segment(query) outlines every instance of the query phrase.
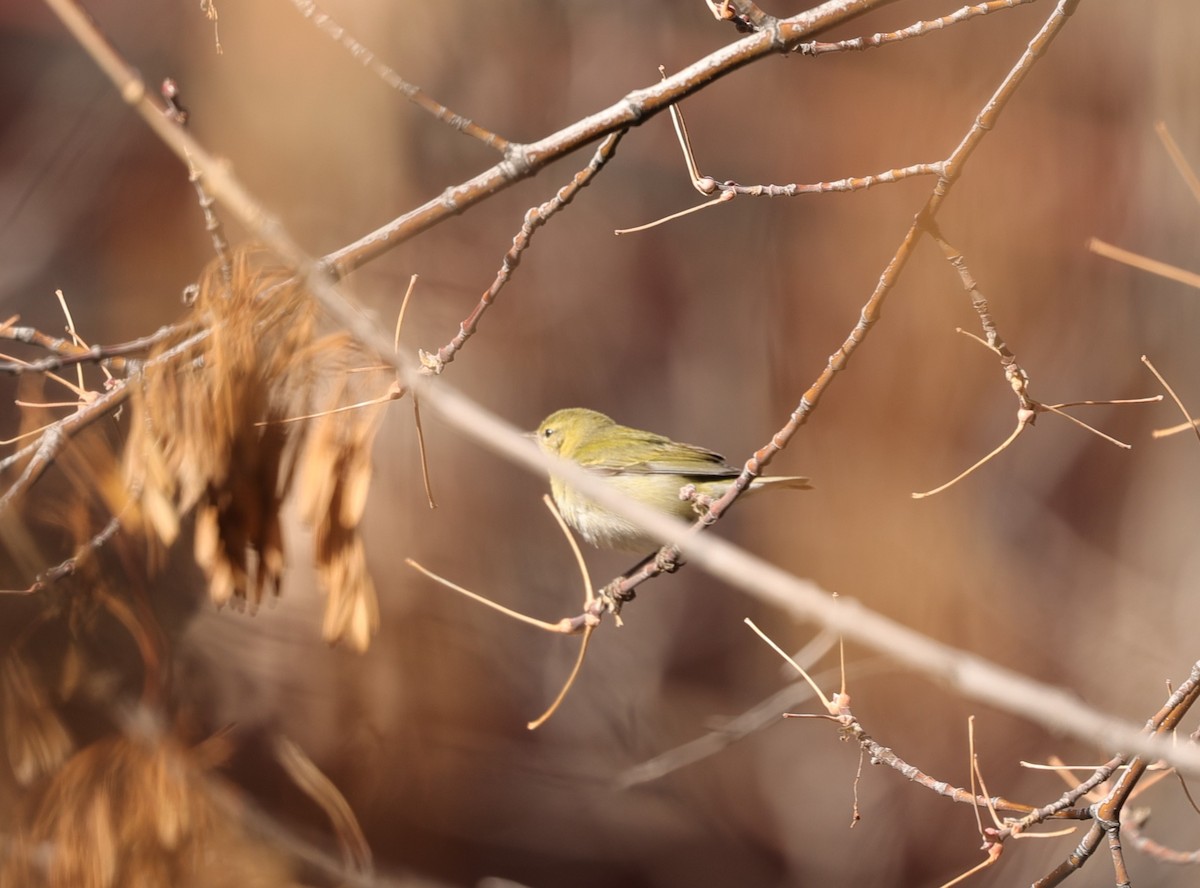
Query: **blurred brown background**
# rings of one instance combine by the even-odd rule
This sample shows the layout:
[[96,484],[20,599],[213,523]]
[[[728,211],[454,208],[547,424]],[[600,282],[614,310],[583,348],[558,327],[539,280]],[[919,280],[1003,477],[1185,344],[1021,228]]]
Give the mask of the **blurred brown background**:
[[[690,568],[641,588],[621,631],[605,624],[566,706],[536,734],[523,727],[555,695],[577,645],[509,622],[419,577],[401,563],[410,556],[463,585],[549,620],[578,612],[581,589],[570,555],[539,499],[547,485],[425,416],[437,510],[425,507],[410,407],[397,402],[384,422],[365,529],[384,627],[365,656],[324,647],[303,532],[294,530],[283,598],[253,617],[200,604],[177,625],[178,694],[209,730],[236,721],[240,751],[226,771],[266,807],[311,836],[325,829],[320,814],[263,763],[259,740],[275,729],[295,739],[345,791],[384,869],[458,885],[496,877],[539,886],[938,885],[979,860],[974,815],[881,769],[867,768],[857,789],[863,821],[849,829],[857,755],[826,722],[781,722],[716,756],[634,789],[619,788],[626,770],[718,726],[792,680],[740,621],[751,615],[786,647],[798,648],[815,634]],[[718,531],[797,574],[938,638],[1077,693],[1100,710],[1144,721],[1197,657],[1197,442],[1188,435],[1152,442],[1149,430],[1178,422],[1172,406],[1086,408],[1085,419],[1135,447],[1127,453],[1051,415],[981,472],[932,500],[908,496],[948,480],[1008,435],[1016,409],[995,357],[953,330],[979,328],[955,273],[923,242],[869,339],[773,471],[811,475],[818,489],[737,509]],[[849,329],[933,181],[926,178],[848,195],[738,201],[636,235],[612,234],[696,203],[665,114],[630,132],[604,173],[536,238],[515,276],[446,377],[449,382],[524,428],[560,406],[584,405],[742,460],[778,429]],[[944,233],[965,255],[1003,333],[1046,402],[1136,397],[1159,391],[1137,358],[1147,353],[1196,410],[1198,294],[1088,254],[1091,235],[1193,269],[1200,212],[1152,132],[1162,118],[1193,163],[1200,164],[1200,64],[1193,47],[1200,11],[1191,0],[1086,0],[972,160],[940,219]],[[89,5],[108,34],[150,82],[176,77],[198,139],[222,156],[314,255],[331,251],[494,163],[486,148],[422,115],[306,22],[288,2],[217,3],[222,56],[197,5],[105,2]],[[0,312],[52,331],[63,326],[52,291],[62,287],[89,341],[116,342],[149,332],[181,315],[179,295],[210,254],[186,174],[42,9],[0,10]],[[1044,1],[889,48],[856,54],[764,59],[684,102],[697,160],[705,174],[746,183],[827,180],[938,160],[951,150],[1052,7]],[[325,2],[328,12],[392,66],[453,110],[515,141],[538,139],[736,39],[700,2]],[[872,734],[931,775],[967,784],[966,715],[976,713],[977,747],[991,792],[1042,805],[1062,793],[1057,777],[1021,770],[1019,760],[1099,761],[1102,754],[968,701],[851,647],[846,656],[855,710]],[[421,274],[402,345],[434,349],[449,339],[493,277],[526,209],[548,199],[591,155],[585,151],[374,261],[345,285],[390,328],[410,274]],[[1064,857],[1078,838],[1016,843],[976,885],[1025,884]],[[1153,835],[1182,849],[1196,846],[1194,813],[1167,783],[1146,797]],[[950,12],[955,4],[901,1],[834,36],[871,34]],[[1137,886],[1192,886],[1197,876],[1128,852]],[[627,556],[587,553],[598,582],[630,566]],[[1110,863],[1100,858],[1078,880],[1107,884]],[[167,582],[153,592],[162,607],[187,591]]]

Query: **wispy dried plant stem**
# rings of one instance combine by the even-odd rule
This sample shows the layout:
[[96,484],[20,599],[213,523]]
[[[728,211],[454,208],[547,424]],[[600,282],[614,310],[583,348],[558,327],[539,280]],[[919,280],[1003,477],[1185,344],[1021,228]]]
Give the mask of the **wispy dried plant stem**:
[[526,728],[531,731],[538,729],[552,717],[560,707],[576,680],[581,671],[587,653],[590,640],[597,624],[590,624],[585,626],[580,647],[572,669],[557,695],[544,713],[527,723]]
[[[912,499],[921,499],[936,495],[945,491],[976,471],[1010,446],[1029,425],[1029,419],[1023,422],[1019,421],[1008,437],[999,445],[971,466],[950,480],[930,490],[911,493]],[[1027,413],[1026,416],[1033,417],[1034,413]]]
[[344,867],[368,879],[373,872],[372,853],[361,828],[348,801],[330,778],[322,772],[302,748],[288,737],[276,736],[273,745],[275,757],[296,786],[325,812],[333,828],[342,852]]
[[1155,131],[1176,168],[1192,193],[1195,199],[1200,203],[1200,179],[1186,158],[1171,134],[1165,121],[1160,120],[1155,123]]
[[556,632],[563,632],[561,623],[554,623],[537,619],[502,605],[481,595],[456,584],[437,574],[410,558],[406,558],[405,563],[430,579],[479,603],[515,620],[547,631]]
[[1098,255],[1161,277],[1181,283],[1191,287],[1200,289],[1200,274],[1195,273],[1161,261],[1151,259],[1134,252],[1107,243],[1096,238],[1090,238],[1087,245],[1089,250]]

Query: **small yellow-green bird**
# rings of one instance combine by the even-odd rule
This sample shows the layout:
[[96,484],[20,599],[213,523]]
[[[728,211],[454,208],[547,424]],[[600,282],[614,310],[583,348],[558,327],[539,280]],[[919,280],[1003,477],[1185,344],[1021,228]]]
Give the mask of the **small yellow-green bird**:
[[[606,415],[586,408],[565,408],[550,414],[534,433],[542,451],[567,459],[603,477],[610,486],[645,504],[686,520],[696,518],[694,504],[679,497],[681,488],[692,484],[700,495],[714,499],[724,494],[741,470],[727,464],[720,454],[697,446],[675,442],[664,436],[620,425]],[[591,501],[552,475],[551,484],[553,499],[567,523],[594,547],[647,550],[659,545],[635,524]],[[767,488],[810,489],[809,478],[797,476],[756,477],[744,496]]]

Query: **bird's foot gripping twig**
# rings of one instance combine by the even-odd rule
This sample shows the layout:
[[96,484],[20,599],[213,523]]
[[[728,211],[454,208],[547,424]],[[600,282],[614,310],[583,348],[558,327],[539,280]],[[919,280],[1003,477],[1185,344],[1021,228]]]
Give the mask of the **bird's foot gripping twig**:
[[597,594],[597,601],[602,612],[608,612],[618,619],[623,605],[635,597],[635,588],[642,582],[660,573],[673,573],[683,562],[678,546],[666,546],[641,561],[635,568],[604,586]]
[[601,588],[597,594],[597,601],[600,605],[601,612],[611,613],[619,622],[619,617],[622,606],[627,602],[633,600],[635,593],[634,588],[625,588],[626,577],[619,577]]

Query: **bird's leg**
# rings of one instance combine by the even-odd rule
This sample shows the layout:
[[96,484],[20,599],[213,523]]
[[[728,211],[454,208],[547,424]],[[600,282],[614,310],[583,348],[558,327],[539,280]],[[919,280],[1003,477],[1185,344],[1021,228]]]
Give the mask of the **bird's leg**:
[[624,575],[603,586],[597,594],[597,600],[602,606],[602,610],[611,613],[620,625],[620,612],[623,604],[635,598],[635,590],[623,587],[629,575]]
[[646,579],[658,574],[674,572],[683,562],[679,548],[675,546],[666,546],[643,559],[633,568],[600,589],[596,596],[604,609],[618,618],[623,604],[634,599],[636,586]]
[[658,572],[673,573],[684,563],[678,546],[670,545],[672,546],[665,546],[653,555],[653,559],[654,565]]

